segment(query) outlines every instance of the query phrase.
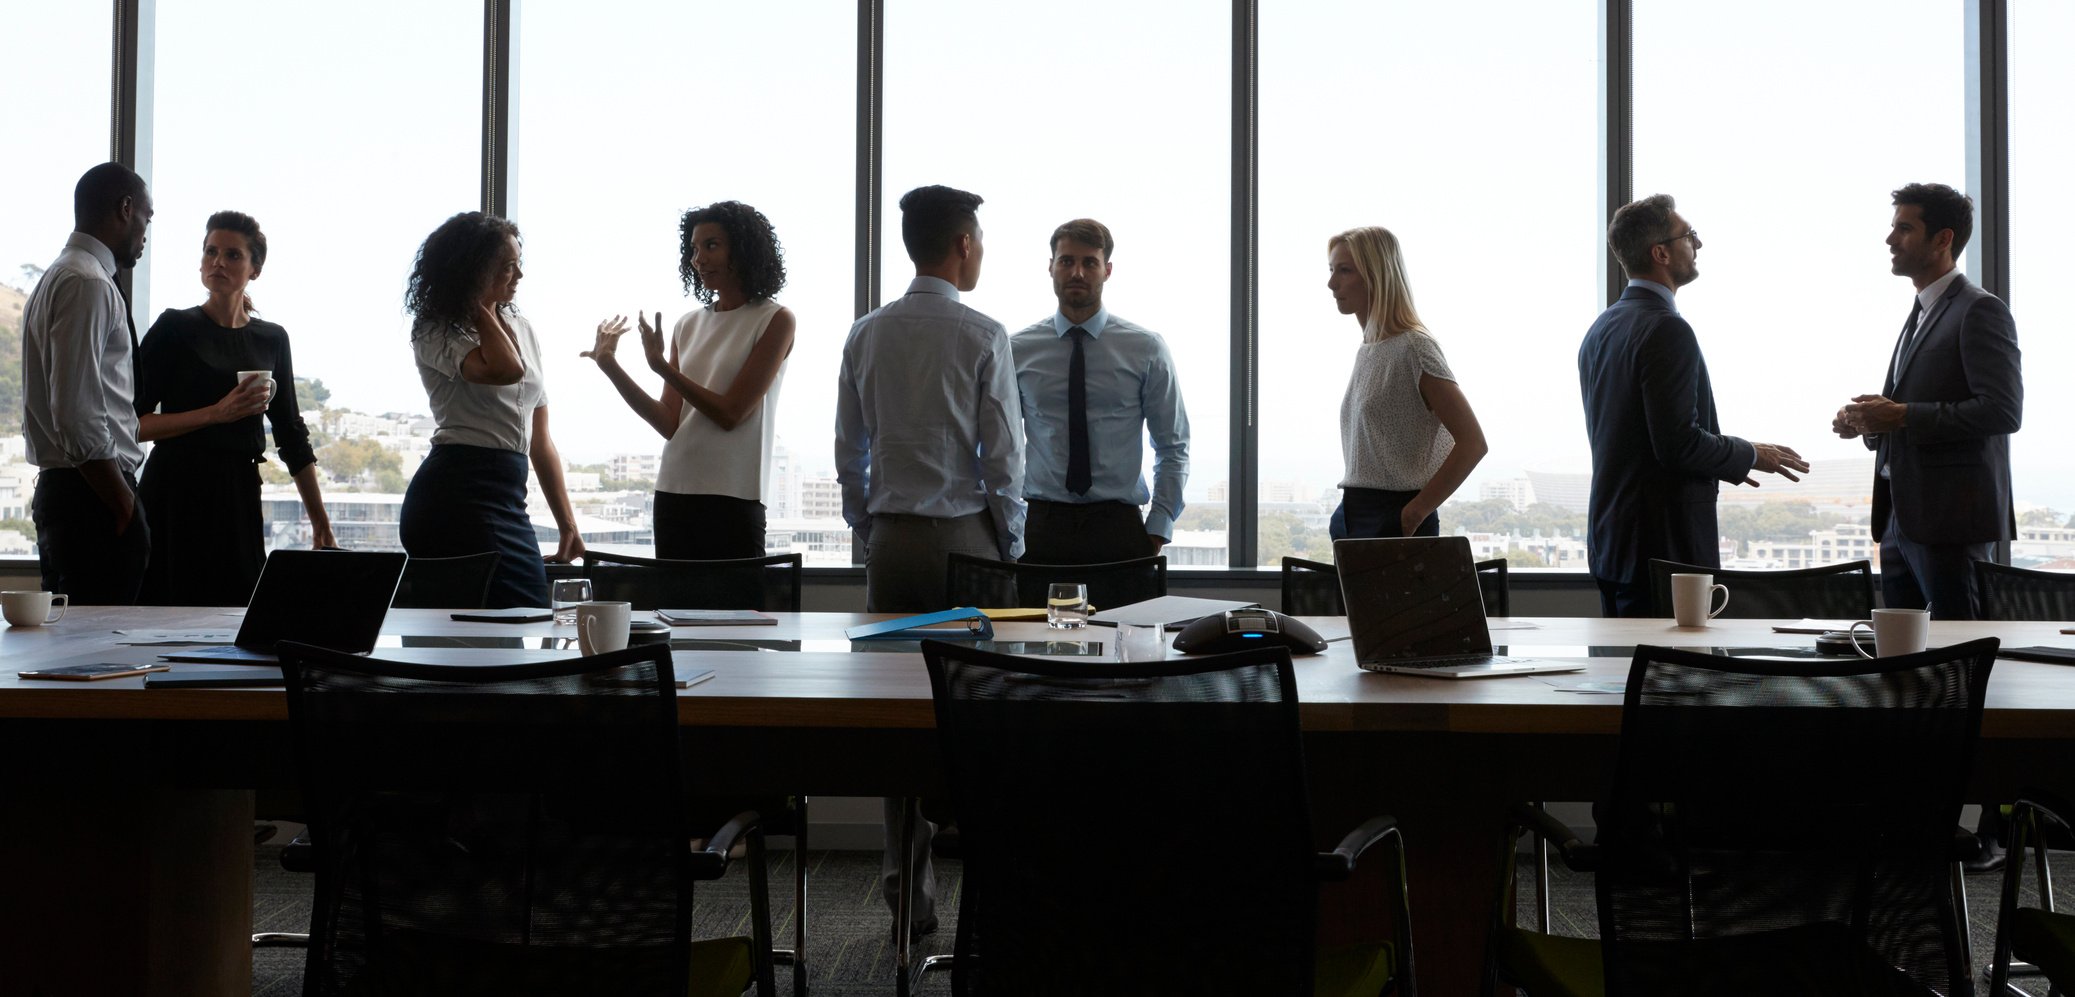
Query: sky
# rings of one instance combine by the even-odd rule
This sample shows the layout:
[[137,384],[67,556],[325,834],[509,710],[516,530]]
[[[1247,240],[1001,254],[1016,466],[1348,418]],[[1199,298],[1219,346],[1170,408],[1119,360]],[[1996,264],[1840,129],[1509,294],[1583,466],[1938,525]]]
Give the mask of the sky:
[[[1418,310],[1442,344],[1493,448],[1470,483],[1587,466],[1574,350],[1599,308],[1597,6],[1589,0],[1509,0],[1488,5],[1296,1],[1265,5],[1261,19],[1259,260],[1262,477],[1326,489],[1339,480],[1338,407],[1360,331],[1324,291],[1326,237],[1355,225],[1383,224],[1402,238]],[[765,210],[785,243],[799,337],[778,401],[780,439],[808,469],[828,466],[838,350],[853,316],[855,4],[829,0],[770,5],[537,1],[520,5],[512,213],[527,237],[521,304],[544,342],[555,439],[577,463],[661,445],[580,353],[600,318],[642,310],[672,319],[691,306],[676,279],[677,216],[691,205],[738,198]],[[1735,4],[1636,2],[1635,193],[1670,192],[1703,238],[1699,279],[1678,297],[1707,354],[1724,430],[1823,460],[1865,455],[1827,432],[1831,413],[1853,393],[1876,391],[1912,290],[1887,270],[1888,191],[1914,179],[1966,184],[1960,0],[1752,0]],[[1083,10],[891,0],[887,13],[882,297],[898,295],[912,272],[898,243],[898,195],[925,182],[980,192],[988,261],[969,303],[1015,330],[1050,315],[1046,237],[1061,220],[1100,217],[1119,239],[1107,304],[1170,341],[1195,430],[1193,499],[1226,477],[1229,362],[1229,18],[1218,8],[1175,0],[1120,2]],[[196,304],[202,219],[222,207],[256,215],[273,253],[252,297],[293,335],[299,374],[325,379],[337,406],[423,412],[400,297],[416,244],[446,216],[479,204],[480,3],[369,0],[349,18],[320,19],[316,4],[158,0],[151,174],[159,210],[140,284],[150,312]],[[2013,295],[2029,386],[2025,429],[2014,440],[2018,500],[2075,511],[2075,468],[2052,431],[2075,415],[2055,376],[2075,362],[2066,307],[2046,290],[2075,258],[2064,238],[2072,211],[2056,189],[2075,153],[2061,116],[2075,101],[2075,70],[2057,55],[2075,35],[2075,7],[2050,0],[2012,0]],[[82,169],[107,155],[107,5],[0,0],[11,38],[37,38],[0,65],[13,136],[37,153],[0,161],[0,280],[54,257],[69,226],[69,188]]]

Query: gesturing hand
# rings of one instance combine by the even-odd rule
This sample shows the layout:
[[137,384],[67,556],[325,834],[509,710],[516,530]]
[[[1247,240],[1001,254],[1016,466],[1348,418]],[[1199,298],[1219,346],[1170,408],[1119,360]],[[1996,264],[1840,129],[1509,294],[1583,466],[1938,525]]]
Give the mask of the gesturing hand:
[[[1759,443],[1753,445],[1757,455],[1752,471],[1778,474],[1792,481],[1800,481],[1796,472],[1807,473],[1810,465],[1792,449],[1778,445]],[[1747,477],[1744,483],[1756,487],[1760,485],[1754,478]]]
[[655,322],[652,327],[645,317],[638,313],[639,331],[647,363],[653,369],[660,370],[668,365],[662,338],[662,316],[659,311],[655,317]]
[[592,348],[581,353],[580,356],[593,359],[601,364],[615,357],[619,338],[630,329],[624,316],[616,316],[609,320],[602,321],[597,325],[595,341]]

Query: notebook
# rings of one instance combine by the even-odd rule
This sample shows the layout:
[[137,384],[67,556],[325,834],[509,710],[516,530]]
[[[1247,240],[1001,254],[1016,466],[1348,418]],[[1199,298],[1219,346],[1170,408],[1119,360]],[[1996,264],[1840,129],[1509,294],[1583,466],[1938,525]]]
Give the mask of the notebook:
[[278,549],[269,554],[233,646],[179,651],[158,655],[166,661],[235,664],[278,664],[275,648],[280,641],[289,640],[355,653],[372,651],[408,558],[401,552]]
[[1362,669],[1456,679],[1583,671],[1583,663],[1500,657],[1494,654],[1469,539],[1461,536],[1338,540],[1333,548],[1356,657]]

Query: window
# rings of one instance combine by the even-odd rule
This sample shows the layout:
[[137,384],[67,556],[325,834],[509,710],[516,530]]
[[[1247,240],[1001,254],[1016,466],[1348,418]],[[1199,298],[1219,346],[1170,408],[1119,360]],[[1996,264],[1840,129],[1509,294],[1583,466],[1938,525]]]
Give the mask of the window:
[[[541,339],[548,363],[555,440],[573,472],[570,485],[588,536],[613,532],[614,521],[645,542],[660,437],[624,404],[606,377],[578,353],[590,348],[598,322],[615,315],[662,312],[666,329],[700,303],[687,295],[678,277],[680,215],[688,208],[729,199],[750,203],[769,218],[784,248],[789,281],[776,299],[794,313],[798,330],[776,404],[778,450],[765,500],[773,552],[802,551],[813,564],[849,564],[848,534],[837,509],[802,500],[832,475],[833,392],[842,342],[853,316],[856,6],[835,0],[784,7],[622,0],[588,5],[528,4],[517,27],[516,156],[512,212],[525,235],[527,280],[518,298]],[[653,397],[662,381],[646,369],[638,336],[629,332],[619,345],[620,362]],[[611,71],[600,72],[600,53],[610,53]],[[842,535],[839,543],[817,542],[830,532]]]
[[1770,0],[1738,5],[1643,0],[1635,8],[1635,192],[1673,194],[1683,216],[1705,235],[1697,280],[1677,296],[1705,352],[1724,432],[1792,447],[1812,462],[1813,472],[1799,485],[1763,474],[1760,489],[1723,487],[1722,530],[1740,548],[1725,566],[1770,567],[1761,559],[1744,560],[1751,540],[1810,542],[1810,534],[1868,520],[1873,458],[1859,441],[1842,441],[1828,430],[1835,411],[1853,395],[1880,392],[1890,354],[1911,306],[1912,285],[1890,273],[1885,241],[1892,213],[1890,191],[1916,180],[1966,186],[1962,6],[1952,0],[1896,0],[1870,19],[1860,8]]
[[[1230,15],[1225,7],[1172,0],[1132,0],[1076,10],[1069,17],[1044,7],[976,5],[948,0],[901,0],[887,9],[885,62],[883,301],[903,294],[914,272],[900,240],[899,196],[917,186],[944,183],[985,197],[980,213],[987,251],[979,287],[962,300],[1016,332],[1059,310],[1046,269],[1052,230],[1069,219],[1092,216],[1112,229],[1117,248],[1103,298],[1106,308],[1163,336],[1175,357],[1191,427],[1190,474],[1177,535],[1165,551],[1172,564],[1224,564],[1228,441],[1230,309]],[[1152,450],[1146,447],[1145,472],[1150,486]]]
[[2012,440],[2014,487],[2020,522],[2028,527],[2025,538],[2012,545],[2012,562],[2024,567],[2075,569],[2075,531],[2067,528],[2075,508],[2075,466],[2066,457],[2063,428],[2075,423],[2075,397],[2056,390],[2059,377],[2075,367],[2075,345],[2064,332],[2070,309],[2059,282],[2075,268],[2075,254],[2065,235],[2075,224],[2075,210],[2063,186],[2075,161],[2075,140],[2061,120],[2075,99],[2075,72],[2062,53],[2075,34],[2075,8],[2065,3],[2018,0],[2010,4],[2011,296],[2026,377],[2023,428]]
[[26,463],[23,449],[20,333],[23,306],[42,272],[59,254],[72,227],[72,191],[82,172],[109,158],[109,100],[106,92],[111,12],[106,4],[41,4],[10,11],[6,16],[10,37],[18,41],[0,61],[0,92],[10,94],[8,132],[13,153],[7,156],[4,185],[0,185],[0,557],[29,555],[35,551],[29,508],[34,489],[35,469]]
[[[426,402],[412,363],[402,294],[418,244],[447,216],[479,205],[481,7],[370,0],[350,10],[253,2],[162,0],[157,5],[153,185],[157,211],[147,260],[150,282],[139,316],[198,305],[207,297],[197,274],[206,218],[221,209],[253,214],[267,234],[270,256],[249,291],[264,318],[284,325],[292,338],[297,378],[322,384],[329,398],[302,398],[331,505],[366,504],[380,513],[335,523],[335,536],[348,547],[397,549],[396,515],[403,483],[430,446]],[[308,543],[308,528],[292,487],[271,455],[264,497],[272,546]]]
[[[1272,566],[1284,555],[1330,560],[1326,526],[1344,470],[1338,428],[1341,401],[1361,335],[1356,319],[1339,314],[1325,284],[1328,237],[1356,226],[1384,226],[1399,238],[1419,315],[1441,345],[1487,436],[1491,451],[1442,517],[1442,532],[1488,533],[1523,566],[1548,563],[1516,542],[1542,528],[1554,535],[1574,512],[1544,472],[1584,473],[1589,464],[1575,374],[1575,346],[1598,309],[1596,8],[1591,2],[1518,0],[1472,7],[1317,0],[1264,7],[1261,24],[1261,486],[1259,564]],[[1530,516],[1534,502],[1563,513]]]

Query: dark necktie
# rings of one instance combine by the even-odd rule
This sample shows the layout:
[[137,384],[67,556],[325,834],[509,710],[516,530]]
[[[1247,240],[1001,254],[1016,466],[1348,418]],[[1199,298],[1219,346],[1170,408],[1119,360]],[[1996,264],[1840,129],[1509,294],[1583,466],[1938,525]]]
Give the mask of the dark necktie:
[[1084,344],[1088,332],[1077,325],[1067,332],[1073,341],[1068,380],[1068,460],[1065,484],[1068,490],[1077,495],[1085,495],[1092,484],[1089,448],[1087,416],[1086,367]]
[[1895,378],[1899,376],[1901,366],[1918,332],[1918,324],[1923,310],[1921,300],[1913,300],[1912,309],[1896,348],[1895,353],[1891,361],[1889,382],[1883,393],[1893,392]]

